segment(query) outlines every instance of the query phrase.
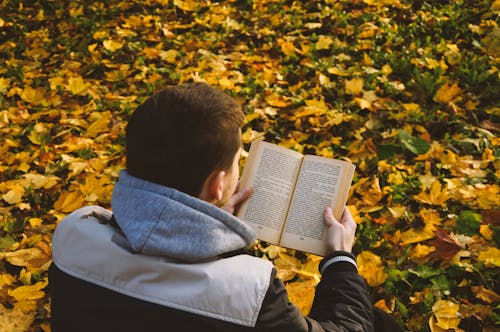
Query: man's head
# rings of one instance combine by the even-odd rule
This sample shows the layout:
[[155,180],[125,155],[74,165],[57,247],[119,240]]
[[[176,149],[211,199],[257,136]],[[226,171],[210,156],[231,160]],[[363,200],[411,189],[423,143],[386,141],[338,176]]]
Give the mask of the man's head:
[[126,133],[127,169],[130,174],[139,178],[171,187],[197,197],[202,195],[207,180],[216,173],[227,178],[234,170],[235,160],[239,155],[241,144],[241,129],[244,119],[244,115],[239,105],[229,96],[222,91],[201,83],[187,83],[169,87],[151,97],[134,111],[127,126]]

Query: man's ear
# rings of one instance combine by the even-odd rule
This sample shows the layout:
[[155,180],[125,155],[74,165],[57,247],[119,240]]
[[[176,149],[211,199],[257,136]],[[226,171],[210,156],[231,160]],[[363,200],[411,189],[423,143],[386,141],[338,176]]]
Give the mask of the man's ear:
[[215,204],[223,199],[224,187],[224,178],[226,174],[226,171],[215,170],[208,176],[203,185],[201,193],[199,196],[199,198],[208,202]]

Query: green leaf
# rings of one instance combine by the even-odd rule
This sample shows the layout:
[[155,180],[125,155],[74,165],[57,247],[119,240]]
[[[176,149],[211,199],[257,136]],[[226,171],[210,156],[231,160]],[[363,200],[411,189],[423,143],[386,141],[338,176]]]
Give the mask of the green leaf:
[[417,155],[425,153],[430,149],[430,144],[426,141],[420,138],[411,136],[407,131],[401,130],[399,133],[399,138],[404,147],[409,150],[413,153]]
[[398,152],[399,148],[399,146],[394,144],[382,144],[377,147],[377,155],[380,160],[389,159],[390,159]]
[[0,249],[7,249],[9,248],[16,242],[11,235],[8,234],[0,238]]
[[481,222],[482,222],[482,216],[474,211],[466,210],[460,214],[455,228],[457,232],[467,235],[473,235],[478,234]]
[[450,289],[450,284],[446,276],[444,275],[440,275],[433,277],[429,280],[432,282],[433,286],[434,289],[441,290],[446,290]]
[[433,268],[426,265],[421,265],[414,269],[410,269],[408,270],[409,272],[414,274],[421,278],[425,279],[442,274],[445,271],[442,269],[433,269]]

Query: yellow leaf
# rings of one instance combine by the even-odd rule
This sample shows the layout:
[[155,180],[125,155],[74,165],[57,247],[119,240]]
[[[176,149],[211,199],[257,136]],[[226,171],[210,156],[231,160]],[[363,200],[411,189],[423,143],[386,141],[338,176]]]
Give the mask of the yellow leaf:
[[308,280],[304,281],[299,281],[288,283],[286,287],[290,302],[294,303],[304,316],[305,315],[309,314],[313,301],[315,293],[315,287],[317,283],[313,280]]
[[500,206],[500,187],[495,184],[487,185],[479,183],[474,186],[475,193],[477,194],[477,203],[480,209],[488,210]]
[[280,252],[286,252],[286,249],[275,245],[270,245],[265,248],[260,249],[261,252],[263,253],[267,253],[267,255],[270,259],[274,259],[278,256]]
[[329,49],[330,46],[334,41],[331,37],[323,35],[320,35],[317,42],[316,43],[316,49],[320,50],[324,50]]
[[421,242],[435,237],[434,232],[436,229],[436,225],[441,224],[441,219],[438,212],[431,210],[427,209],[423,209],[420,211],[420,215],[425,224],[425,225],[422,229],[418,229],[412,228],[400,234],[400,240],[404,246],[409,244]]
[[30,268],[36,269],[41,267],[49,261],[50,261],[50,256],[39,248],[35,247],[36,248],[30,248],[17,250],[12,252],[0,253],[0,257],[2,257],[7,260],[11,264],[17,266],[22,266],[32,269]]
[[25,192],[24,188],[17,186],[16,187],[10,190],[5,194],[2,196],[3,200],[12,205],[15,204],[22,202],[22,198]]
[[360,187],[359,191],[362,196],[363,201],[366,205],[366,207],[370,206],[374,206],[377,205],[384,196],[384,194],[381,189],[380,186],[379,180],[380,179],[376,178],[371,181],[367,182],[365,186]]
[[90,83],[85,83],[82,77],[80,76],[73,76],[68,79],[68,84],[64,87],[74,95],[81,95],[85,94],[90,86]]
[[357,97],[353,100],[359,105],[357,106],[361,109],[366,109],[371,110],[372,108],[372,103],[370,101],[360,98]]
[[391,313],[391,311],[387,305],[385,299],[381,299],[375,303],[374,306],[382,310],[387,313]]
[[28,220],[31,226],[35,228],[38,227],[40,227],[42,225],[43,221],[41,218],[31,218]]
[[494,234],[490,227],[487,225],[480,225],[480,229],[479,231],[482,236],[486,239],[491,241],[493,237]]
[[249,143],[253,141],[254,140],[261,139],[264,137],[265,133],[263,132],[259,132],[255,130],[254,130],[249,126],[245,132],[243,133],[242,134],[242,142],[245,143]]
[[299,269],[296,270],[297,274],[303,279],[312,279],[316,281],[318,284],[321,278],[318,268],[321,260],[323,258],[315,255],[309,254],[308,259],[306,263],[300,265]]
[[45,295],[42,289],[46,287],[49,281],[44,280],[38,282],[34,285],[22,286],[16,288],[8,291],[8,294],[13,297],[19,302],[24,301],[28,301],[37,300],[41,298]]
[[97,116],[96,114],[97,119],[92,123],[90,125],[87,129],[86,133],[88,137],[95,137],[101,133],[109,130],[109,123],[111,119],[111,114],[110,112],[98,113],[96,112]]
[[430,239],[434,237],[434,233],[431,231],[427,229],[418,229],[412,228],[409,230],[401,233],[400,241],[401,240],[403,245],[407,245],[408,244],[421,242]]
[[34,106],[37,106],[41,104],[44,99],[44,88],[38,88],[34,89],[28,86],[22,92],[20,96],[22,100],[23,100],[29,103]]
[[271,94],[265,98],[266,102],[271,106],[278,107],[283,108],[281,107],[286,107],[292,105],[292,104],[286,96],[281,95],[274,93]]
[[374,287],[381,285],[387,278],[388,276],[385,272],[382,264],[382,260],[379,256],[375,254],[370,251],[363,251],[357,256],[358,270],[360,275],[365,279],[369,286]]
[[363,91],[363,79],[361,78],[354,78],[350,80],[345,80],[344,84],[345,86],[345,91],[347,94],[356,95],[360,95]]
[[436,249],[435,248],[435,247],[419,244],[417,244],[411,251],[409,256],[412,261],[419,263],[425,262],[427,260],[427,256]]
[[392,72],[393,71],[390,65],[386,64],[383,66],[382,67],[382,73],[387,76],[388,74],[389,76]]
[[436,181],[432,184],[429,192],[423,191],[418,194],[413,196],[413,198],[420,202],[428,204],[433,205],[445,206],[445,202],[449,199],[449,195],[444,189],[439,181]]
[[81,192],[85,197],[85,200],[89,202],[103,201],[107,201],[111,198],[112,186],[113,188],[112,181],[107,176],[103,176],[99,179],[93,174],[86,177],[85,184],[80,184],[79,188]]
[[171,49],[167,51],[161,51],[160,54],[160,58],[165,61],[169,63],[173,64],[177,62],[177,58],[181,55],[180,54],[177,50]]
[[34,320],[36,312],[34,311],[26,311],[16,306],[12,309],[7,309],[0,303],[0,331],[9,331],[16,332],[25,331],[29,331],[30,327]]
[[24,174],[23,177],[29,181],[30,185],[33,189],[41,189],[39,188],[49,189],[56,185],[60,179],[60,178],[57,177],[52,175],[47,176],[39,174],[34,173],[30,173],[28,174]]
[[42,145],[47,144],[50,140],[50,129],[47,124],[43,123],[36,123],[33,129],[28,136],[28,139],[34,144],[38,145]]
[[85,202],[85,198],[80,194],[82,193],[75,191],[70,192],[64,192],[60,195],[58,199],[54,204],[54,209],[58,211],[65,212],[69,213],[83,206]]
[[116,41],[112,39],[108,39],[103,41],[103,45],[105,49],[111,52],[114,52],[120,49],[124,46],[125,42],[123,41]]
[[292,41],[284,41],[283,39],[279,39],[278,42],[280,46],[283,53],[288,56],[296,54],[295,53],[295,47]]
[[419,112],[420,110],[420,105],[415,103],[405,103],[401,105],[403,106],[403,107],[406,111],[413,112]]
[[493,267],[499,267],[500,265],[500,251],[498,248],[492,247],[487,248],[489,249],[480,252],[478,256],[478,261],[479,261],[483,262],[486,266]]
[[446,330],[451,329],[457,328],[459,323],[460,323],[459,304],[449,301],[443,300],[439,300],[433,305],[432,309],[434,316],[437,320],[436,325],[441,328]]
[[12,285],[15,281],[16,283],[16,278],[15,278],[10,274],[6,273],[4,274],[0,274],[0,290],[4,287],[2,286],[7,286]]
[[456,82],[450,85],[451,84],[447,81],[444,85],[439,88],[434,97],[434,101],[444,104],[446,104],[450,102],[455,100],[456,98],[462,94],[462,91]]
[[323,102],[325,101],[311,100],[305,100],[306,106],[300,108],[295,112],[294,113],[291,118],[292,120],[296,120],[296,119],[308,116],[318,116],[323,114],[328,110],[328,106]]
[[11,86],[10,79],[2,77],[0,77],[0,93],[5,93]]
[[233,81],[228,78],[227,76],[222,76],[218,81],[219,86],[224,90],[232,90],[234,87],[235,86]]
[[335,67],[329,67],[327,70],[328,73],[339,76],[349,76],[350,74],[342,68],[341,68],[337,66]]
[[183,10],[191,12],[196,10],[198,5],[197,2],[198,1],[190,0],[174,0],[174,5]]

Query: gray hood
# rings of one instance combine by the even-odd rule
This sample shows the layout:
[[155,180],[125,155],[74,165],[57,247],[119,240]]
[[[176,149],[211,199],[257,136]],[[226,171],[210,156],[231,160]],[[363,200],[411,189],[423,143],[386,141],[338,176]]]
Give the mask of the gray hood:
[[255,239],[255,233],[251,228],[239,219],[219,208],[204,201],[171,188],[139,179],[130,175],[125,171],[121,171],[119,179],[114,188],[112,198],[112,208],[114,217],[134,250],[143,254],[164,256],[190,262],[203,260],[246,247],[254,243]]

